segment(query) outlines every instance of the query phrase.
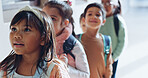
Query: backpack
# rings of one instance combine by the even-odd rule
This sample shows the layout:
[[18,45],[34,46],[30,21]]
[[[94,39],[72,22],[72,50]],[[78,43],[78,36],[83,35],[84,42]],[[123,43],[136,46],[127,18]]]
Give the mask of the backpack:
[[109,53],[110,49],[111,41],[111,37],[106,35],[102,35],[103,39],[104,47],[104,51],[105,57],[104,55],[105,66],[107,66],[107,57],[110,52]]
[[75,57],[71,51],[74,47],[76,43],[76,39],[73,35],[69,35],[71,36],[66,40],[65,41],[63,45],[63,47],[64,53],[69,54],[75,59]]
[[114,21],[114,26],[116,35],[118,38],[119,28],[119,22],[118,15],[116,13],[113,17]]

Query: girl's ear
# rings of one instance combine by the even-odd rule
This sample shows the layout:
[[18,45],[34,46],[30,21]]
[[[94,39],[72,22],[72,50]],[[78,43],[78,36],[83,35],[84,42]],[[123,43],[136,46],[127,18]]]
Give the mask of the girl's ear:
[[82,20],[85,24],[85,19],[86,18],[82,17]]
[[67,18],[64,22],[64,23],[67,27],[69,23],[69,20]]
[[104,25],[106,21],[107,20],[103,20],[102,25]]
[[40,44],[42,47],[45,43],[45,39],[44,41],[45,36],[42,36],[41,39]]

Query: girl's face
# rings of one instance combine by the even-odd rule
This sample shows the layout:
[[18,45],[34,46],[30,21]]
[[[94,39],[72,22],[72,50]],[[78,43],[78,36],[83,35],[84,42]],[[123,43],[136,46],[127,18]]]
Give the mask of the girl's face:
[[91,28],[95,28],[95,29],[100,27],[102,25],[103,21],[102,12],[99,8],[95,7],[90,7],[87,11],[85,17],[85,24],[88,29],[88,27]]
[[17,24],[11,26],[10,29],[11,30],[10,33],[10,39],[11,45],[13,49],[14,51],[15,49],[16,54],[22,55],[27,54],[35,53],[38,54],[40,52],[41,48],[41,46],[42,42],[40,33],[37,29],[36,30],[34,26],[28,25],[30,26],[26,25],[26,21],[25,19],[21,21],[22,22],[16,23]]
[[102,4],[104,5],[106,12],[106,16],[109,16],[114,13],[113,12],[114,7],[111,1],[112,0],[102,0]]
[[59,10],[56,8],[52,8],[45,6],[43,9],[44,12],[51,17],[54,25],[54,29],[57,36],[60,35],[65,27],[62,22],[62,18],[60,14],[59,15]]

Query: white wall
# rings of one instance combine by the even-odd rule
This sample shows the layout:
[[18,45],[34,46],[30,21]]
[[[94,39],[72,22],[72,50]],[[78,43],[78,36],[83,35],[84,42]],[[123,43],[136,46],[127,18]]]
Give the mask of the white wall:
[[0,1],[0,61],[2,61],[9,53],[11,49],[9,41],[9,23],[4,23],[3,18],[2,4],[1,0]]
[[[2,8],[2,4],[1,0],[0,1],[0,24],[4,23],[3,22],[3,17]],[[0,25],[0,27],[1,27],[1,26]]]

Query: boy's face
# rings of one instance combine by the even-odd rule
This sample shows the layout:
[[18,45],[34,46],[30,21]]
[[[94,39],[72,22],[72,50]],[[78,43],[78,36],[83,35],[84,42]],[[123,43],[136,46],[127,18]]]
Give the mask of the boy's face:
[[10,29],[11,30],[10,35],[10,42],[13,49],[14,51],[15,49],[16,54],[23,55],[32,54],[30,53],[34,54],[32,53],[37,54],[39,54],[41,48],[41,44],[42,42],[40,33],[34,26],[28,25],[30,26],[26,25],[26,20],[22,20],[21,22],[17,23],[16,24],[11,26]]
[[65,28],[62,23],[62,18],[59,13],[58,9],[54,8],[50,8],[46,6],[44,8],[43,6],[43,11],[52,18],[53,23],[54,25],[54,29],[57,36],[61,34],[62,30]]
[[95,28],[95,29],[100,27],[102,25],[103,21],[102,12],[99,8],[95,7],[92,7],[88,9],[86,13],[85,19],[85,23],[86,27],[88,27]]

